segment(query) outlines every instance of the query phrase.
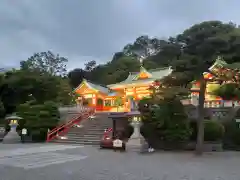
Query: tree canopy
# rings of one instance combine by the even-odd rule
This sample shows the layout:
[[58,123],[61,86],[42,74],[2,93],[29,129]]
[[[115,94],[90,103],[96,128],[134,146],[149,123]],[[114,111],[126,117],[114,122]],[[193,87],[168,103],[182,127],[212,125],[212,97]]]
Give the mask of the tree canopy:
[[[101,84],[109,84],[116,83],[125,79],[130,71],[138,71],[140,65],[138,57],[144,57],[143,64],[145,68],[150,69],[166,66],[172,66],[174,73],[184,72],[184,76],[189,78],[185,79],[189,82],[197,78],[211,66],[215,60],[217,56],[221,56],[225,59],[227,63],[234,63],[239,61],[240,52],[239,49],[240,47],[238,41],[240,41],[240,28],[232,23],[226,23],[219,21],[206,21],[195,25],[194,25],[175,36],[164,39],[154,38],[144,35],[137,38],[134,42],[123,47],[122,51],[115,53],[111,61],[110,61],[105,64],[96,65],[94,62],[92,67],[91,65],[92,61],[86,64],[86,67],[80,71],[73,70],[69,75],[73,72],[79,75],[70,77],[70,81],[76,82],[75,77],[81,77],[87,78],[94,82]],[[76,83],[72,86],[77,87]]]
[[9,113],[15,112],[18,106],[32,100],[36,101],[37,104],[42,104],[47,101],[52,101],[58,104],[68,104],[72,103],[71,93],[72,89],[69,83],[69,79],[63,76],[66,74],[66,65],[67,59],[58,55],[53,54],[51,51],[46,52],[36,53],[25,61],[20,62],[20,69],[13,69],[5,73],[0,74],[0,117],[2,117],[6,114],[11,114]]

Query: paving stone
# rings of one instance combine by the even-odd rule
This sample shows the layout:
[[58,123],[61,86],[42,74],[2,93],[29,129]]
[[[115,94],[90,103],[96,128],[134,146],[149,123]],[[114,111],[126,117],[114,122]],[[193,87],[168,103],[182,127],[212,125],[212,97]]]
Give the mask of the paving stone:
[[[176,153],[170,152],[158,152],[151,154],[142,154],[131,151],[123,152],[115,152],[111,150],[100,150],[94,147],[87,146],[83,147],[82,146],[76,147],[52,145],[51,146],[42,144],[44,145],[21,146],[8,146],[9,154],[6,154],[6,150],[0,150],[0,180],[16,180],[20,179],[31,180],[86,180],[239,180],[240,174],[239,168],[240,166],[240,152],[230,152],[208,153],[205,154],[201,157],[197,157],[191,152]],[[0,149],[6,145],[0,144]],[[25,153],[21,150],[24,148],[26,149]]]

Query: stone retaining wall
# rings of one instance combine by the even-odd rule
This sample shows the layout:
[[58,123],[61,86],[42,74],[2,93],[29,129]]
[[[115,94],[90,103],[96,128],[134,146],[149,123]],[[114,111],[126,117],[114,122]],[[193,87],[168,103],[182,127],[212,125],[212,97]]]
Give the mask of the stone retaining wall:
[[[237,110],[240,108],[238,107],[220,107],[216,108],[205,108],[205,112],[204,117],[208,119],[225,120],[234,118]],[[190,106],[185,106],[186,112],[189,117],[189,118],[194,119],[198,118],[197,117],[197,108],[194,106],[188,105]]]

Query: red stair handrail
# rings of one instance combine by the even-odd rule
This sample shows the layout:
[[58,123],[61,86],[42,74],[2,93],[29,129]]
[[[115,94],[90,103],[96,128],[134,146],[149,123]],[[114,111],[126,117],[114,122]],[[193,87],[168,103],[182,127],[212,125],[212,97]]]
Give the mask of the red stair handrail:
[[47,135],[47,139],[46,141],[48,142],[54,139],[59,135],[63,135],[63,134],[67,133],[68,129],[70,129],[73,125],[78,123],[84,119],[88,118],[89,117],[94,114],[95,114],[95,109],[91,108],[88,109],[84,112],[83,112],[78,116],[74,118],[66,123],[59,126],[58,126],[50,131],[49,131]]
[[109,134],[114,130],[112,128],[108,128],[104,131],[103,138],[104,139],[105,139],[109,137]]

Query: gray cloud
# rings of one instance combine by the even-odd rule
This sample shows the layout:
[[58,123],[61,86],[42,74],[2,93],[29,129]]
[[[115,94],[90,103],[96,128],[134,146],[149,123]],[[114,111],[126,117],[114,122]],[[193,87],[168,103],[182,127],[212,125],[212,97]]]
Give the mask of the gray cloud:
[[0,66],[18,66],[20,60],[24,60],[35,52],[50,50],[54,52],[69,58],[69,68],[81,67],[88,60],[96,60],[99,62],[109,61],[113,53],[122,49],[124,45],[135,40],[139,36],[145,34],[152,36],[164,37],[176,34],[180,32],[192,24],[207,20],[217,19],[225,21],[233,21],[238,23],[238,6],[240,3],[236,0],[229,1],[221,0],[213,0],[209,1],[205,0],[200,1],[186,0],[183,1],[175,0],[79,0],[38,0],[0,0]]

